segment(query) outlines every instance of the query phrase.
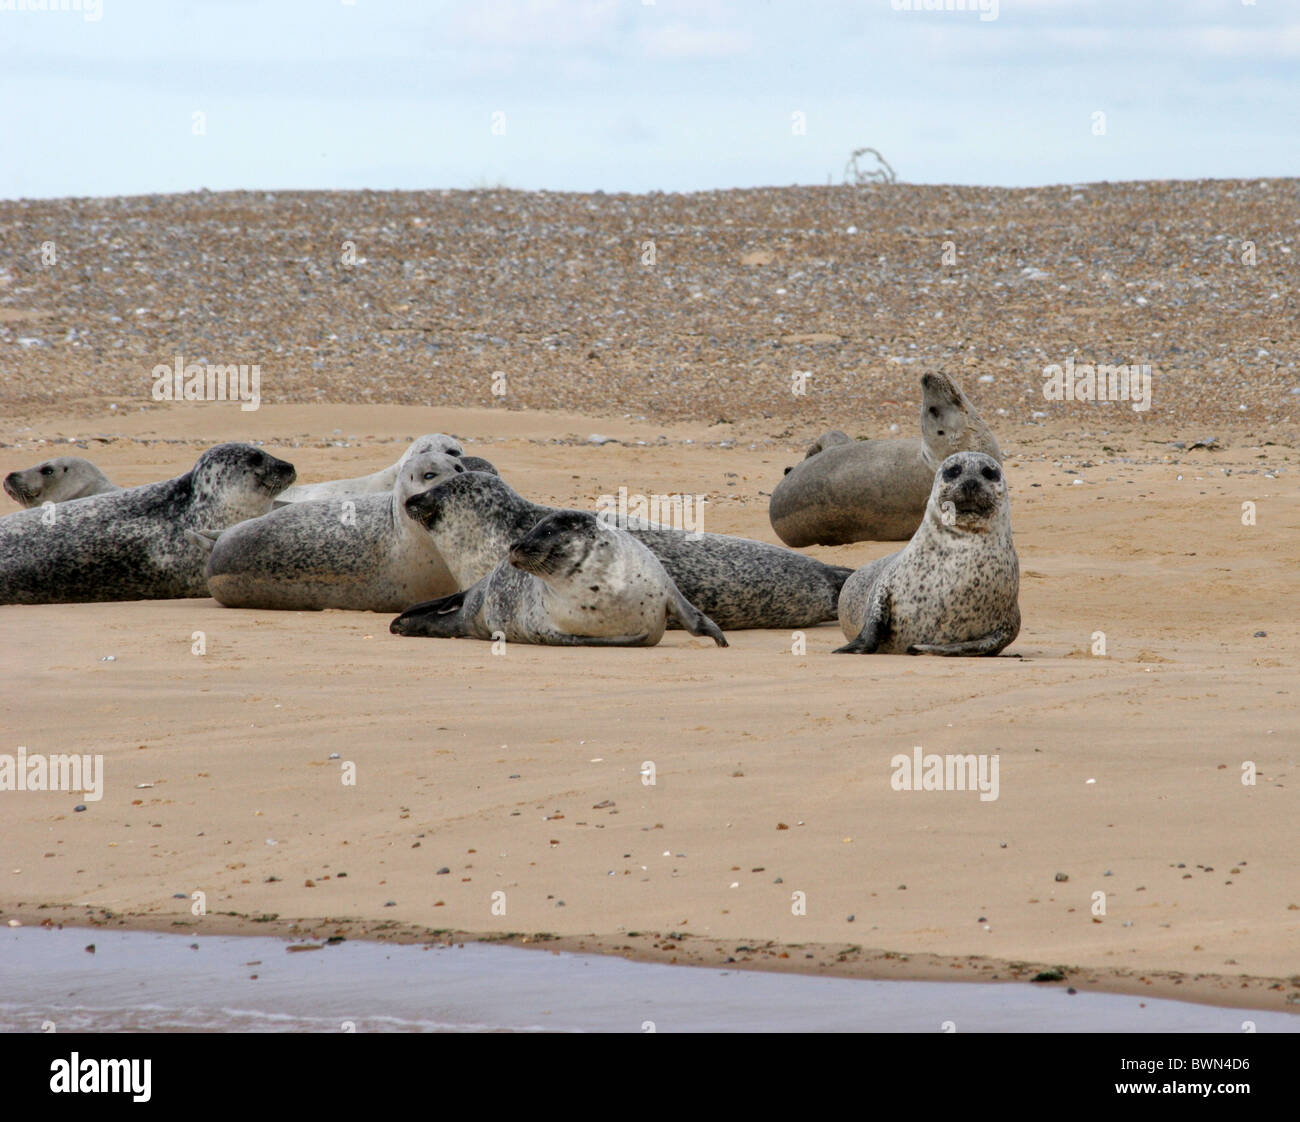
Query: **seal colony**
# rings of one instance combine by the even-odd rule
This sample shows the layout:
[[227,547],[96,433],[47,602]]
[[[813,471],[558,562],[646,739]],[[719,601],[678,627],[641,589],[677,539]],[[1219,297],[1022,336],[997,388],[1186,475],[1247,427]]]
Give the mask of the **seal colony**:
[[393,481],[387,494],[339,492],[338,497],[295,502],[225,531],[215,541],[205,570],[210,594],[226,607],[289,610],[343,609],[397,612],[417,601],[450,594],[459,587],[429,535],[406,513],[405,500],[465,470],[460,452],[442,451],[448,438],[425,437],[413,443],[393,470]]
[[789,546],[836,545],[865,540],[906,540],[916,531],[924,515],[936,469],[948,456],[960,451],[979,451],[1001,462],[1001,453],[993,435],[956,383],[944,373],[928,373],[922,377],[921,438],[854,441],[838,429],[824,434],[811,445],[804,460],[790,469],[772,492],[768,518],[779,537]]
[[942,655],[996,655],[1016,638],[1021,623],[1018,603],[1019,565],[1012,539],[1007,484],[998,461],[980,452],[961,452],[946,458],[935,476],[923,523],[904,549],[860,568],[847,581],[840,597],[839,620],[845,636],[852,640],[835,653],[926,653]]
[[47,502],[60,503],[80,498],[120,491],[121,488],[111,483],[101,470],[89,460],[78,457],[56,457],[27,469],[10,472],[4,479],[3,488],[8,495],[25,508],[37,507]]
[[[684,531],[655,526],[641,527],[631,520],[625,530],[652,550],[684,596],[724,629],[808,627],[835,618],[839,590],[852,570],[826,564],[784,548],[747,539],[707,533],[694,540]],[[406,510],[426,528],[462,590],[471,587],[494,570],[513,543],[523,538],[536,524],[556,511],[523,499],[500,478],[469,471],[407,500]]]
[[711,637],[719,647],[728,645],[719,627],[684,596],[650,549],[624,530],[611,526],[588,512],[564,510],[546,516],[509,548],[507,556],[484,578],[465,591],[410,608],[391,623],[390,630],[397,635],[435,637],[468,637],[553,645],[653,646],[661,640],[670,618],[693,635]]
[[247,443],[223,443],[203,452],[191,470],[173,479],[71,501],[51,507],[21,511],[0,519],[0,604],[29,604],[202,597],[209,594],[204,573],[205,554],[189,533],[204,527],[224,528],[268,512],[274,497],[295,480],[294,466]]

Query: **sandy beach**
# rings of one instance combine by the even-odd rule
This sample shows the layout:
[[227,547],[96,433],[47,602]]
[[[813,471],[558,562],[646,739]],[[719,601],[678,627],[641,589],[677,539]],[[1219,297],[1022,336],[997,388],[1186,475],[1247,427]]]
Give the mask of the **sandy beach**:
[[[1264,1009],[1300,1010],[1300,847],[1296,847],[1300,562],[1300,334],[1293,287],[1298,184],[1279,180],[991,191],[952,188],[800,189],[642,197],[470,192],[0,203],[0,342],[0,470],[26,467],[54,454],[87,455],[123,486],[179,475],[212,442],[253,439],[294,464],[303,483],[387,466],[421,432],[453,433],[532,501],[587,509],[616,491],[706,494],[705,529],[777,542],[766,515],[769,492],[826,426],[877,438],[914,434],[921,372],[951,371],[995,430],[1004,454],[1022,574],[1020,637],[996,660],[831,656],[844,639],[835,624],[791,632],[730,631],[728,650],[672,630],[655,649],[565,649],[395,638],[381,614],[235,611],[208,600],[0,607],[3,751],[103,754],[104,796],[0,792],[0,920],[219,932],[319,934],[411,941],[489,939],[676,962],[881,978],[1019,980],[1062,966],[1064,985]],[[1155,363],[1153,407],[1043,401],[1041,366],[1069,355]],[[149,371],[173,357],[263,364],[262,405],[152,403]],[[890,760],[919,746],[927,752],[998,755],[1000,793],[894,791]],[[855,567],[900,546],[869,542],[803,552]],[[354,227],[369,268],[336,269],[336,248]],[[68,245],[60,276],[38,264],[42,236]],[[939,249],[949,230],[965,257],[945,275]],[[636,244],[657,237],[661,264],[644,272]],[[1260,263],[1239,264],[1243,232],[1254,231]],[[789,393],[795,370],[814,372],[807,397]],[[492,395],[492,372],[505,371],[510,392]]]

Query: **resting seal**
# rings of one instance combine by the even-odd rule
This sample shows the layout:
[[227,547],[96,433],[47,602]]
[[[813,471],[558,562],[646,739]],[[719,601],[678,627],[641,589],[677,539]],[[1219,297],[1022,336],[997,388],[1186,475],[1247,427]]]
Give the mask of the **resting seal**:
[[41,509],[19,511],[0,520],[0,603],[55,603],[203,597],[207,595],[203,551],[190,534],[201,527],[223,528],[267,512],[275,495],[294,481],[294,466],[247,443],[223,443],[204,452],[190,471],[176,478]]
[[907,540],[921,523],[937,467],[947,456],[960,451],[979,451],[1002,460],[996,440],[958,386],[945,374],[933,373],[922,376],[921,439],[853,441],[841,431],[828,432],[810,447],[806,459],[788,470],[771,495],[768,518],[779,537],[789,546],[836,545],[865,540]]
[[[806,627],[834,618],[839,590],[851,570],[832,566],[781,547],[741,538],[707,533],[692,541],[684,531],[658,527],[640,528],[633,523],[626,531],[653,551],[687,600],[725,629]],[[470,587],[494,569],[510,546],[555,510],[525,500],[498,478],[473,471],[456,477],[406,501],[406,510],[427,529],[461,589]]]
[[427,532],[406,514],[405,499],[465,470],[462,457],[438,450],[437,442],[422,440],[412,445],[394,471],[394,480],[387,494],[361,494],[293,503],[225,531],[215,541],[206,570],[210,595],[228,607],[291,610],[343,609],[390,612],[399,611],[413,603],[448,594],[459,588]]
[[459,441],[449,435],[434,433],[417,438],[398,461],[386,468],[366,476],[293,486],[277,498],[275,507],[297,502],[336,498],[349,498],[364,494],[387,494],[391,492],[403,461],[416,450],[442,452],[450,456],[462,458],[466,471],[481,470],[496,474],[496,470],[488,461],[473,457],[464,457],[463,448]]
[[839,616],[844,635],[853,640],[835,653],[927,653],[945,655],[996,655],[1016,638],[1021,623],[1018,603],[1019,565],[1012,538],[1007,487],[1001,467],[993,457],[977,452],[961,452],[947,458],[936,474],[923,523],[904,549],[860,568],[847,581],[840,597]]
[[507,641],[554,645],[652,646],[660,642],[670,618],[694,635],[710,636],[720,647],[729,645],[716,624],[686,600],[653,553],[627,532],[604,523],[592,513],[564,510],[546,516],[509,548],[508,556],[491,573],[465,591],[410,608],[392,622],[389,629],[396,635],[493,639],[503,634]]
[[4,478],[3,487],[8,495],[25,508],[37,507],[46,502],[57,503],[94,495],[117,492],[122,489],[110,482],[100,469],[87,459],[76,457],[58,457],[43,462],[25,470],[11,472]]

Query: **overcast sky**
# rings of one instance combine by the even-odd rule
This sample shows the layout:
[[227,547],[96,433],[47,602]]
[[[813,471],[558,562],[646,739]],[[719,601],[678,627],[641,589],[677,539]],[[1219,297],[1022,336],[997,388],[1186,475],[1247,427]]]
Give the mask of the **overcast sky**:
[[0,0],[0,198],[237,189],[467,187],[485,184],[568,190],[646,191],[839,182],[854,147],[880,148],[904,182],[1014,185],[1129,179],[1300,175],[1300,0],[1000,0],[994,20],[969,12],[895,10],[903,0],[248,0]]

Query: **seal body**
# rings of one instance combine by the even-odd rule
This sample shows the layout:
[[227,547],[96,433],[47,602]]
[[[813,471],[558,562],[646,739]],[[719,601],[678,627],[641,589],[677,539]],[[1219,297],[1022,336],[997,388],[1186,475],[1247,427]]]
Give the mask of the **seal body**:
[[783,541],[792,546],[844,544],[864,540],[907,540],[921,523],[937,467],[947,456],[959,451],[980,451],[1002,460],[995,438],[958,386],[942,372],[922,377],[921,439],[853,441],[837,430],[824,434],[809,449],[804,461],[789,469],[772,494],[768,513],[772,526]]
[[78,457],[56,457],[24,470],[11,472],[4,478],[3,487],[7,494],[25,508],[37,507],[47,502],[58,503],[80,498],[120,491],[121,488],[111,483],[100,469],[89,460]]
[[[808,627],[834,618],[840,587],[851,572],[770,544],[718,534],[691,535],[681,530],[631,524],[625,530],[652,550],[683,595],[723,629]],[[523,499],[499,478],[470,471],[407,501],[407,510],[426,527],[461,588],[469,588],[495,568],[513,543],[554,510]]]
[[978,452],[960,452],[946,459],[935,476],[923,523],[904,549],[860,568],[847,581],[840,597],[839,618],[843,633],[852,641],[836,653],[927,653],[949,655],[995,655],[1014,640],[1020,628],[1018,560],[1012,539],[1007,486],[1002,470],[995,458]]
[[405,499],[465,470],[461,458],[436,449],[437,445],[415,443],[396,468],[388,494],[360,494],[292,503],[229,529],[215,540],[206,569],[209,593],[227,607],[293,610],[343,609],[388,612],[455,591],[458,587],[429,534],[406,513]]
[[558,511],[542,519],[509,548],[508,556],[485,577],[465,591],[410,608],[390,624],[394,634],[433,637],[469,637],[553,645],[652,646],[660,641],[670,618],[693,634],[711,637],[720,646],[728,645],[717,625],[686,600],[653,553],[628,533],[609,525],[588,512]]
[[193,539],[193,532],[204,527],[223,528],[267,512],[275,495],[292,483],[295,475],[292,465],[249,444],[226,443],[203,452],[192,470],[177,478],[44,508],[22,511],[0,519],[0,603],[57,603],[194,597],[207,596],[203,549]]
[[478,470],[496,474],[496,469],[488,461],[475,457],[465,457],[459,440],[445,434],[433,433],[417,438],[397,462],[370,475],[310,484],[301,484],[290,488],[276,499],[275,507],[279,507],[296,502],[353,497],[368,494],[390,494],[403,461],[409,456],[421,452],[433,451],[464,459],[465,471]]

